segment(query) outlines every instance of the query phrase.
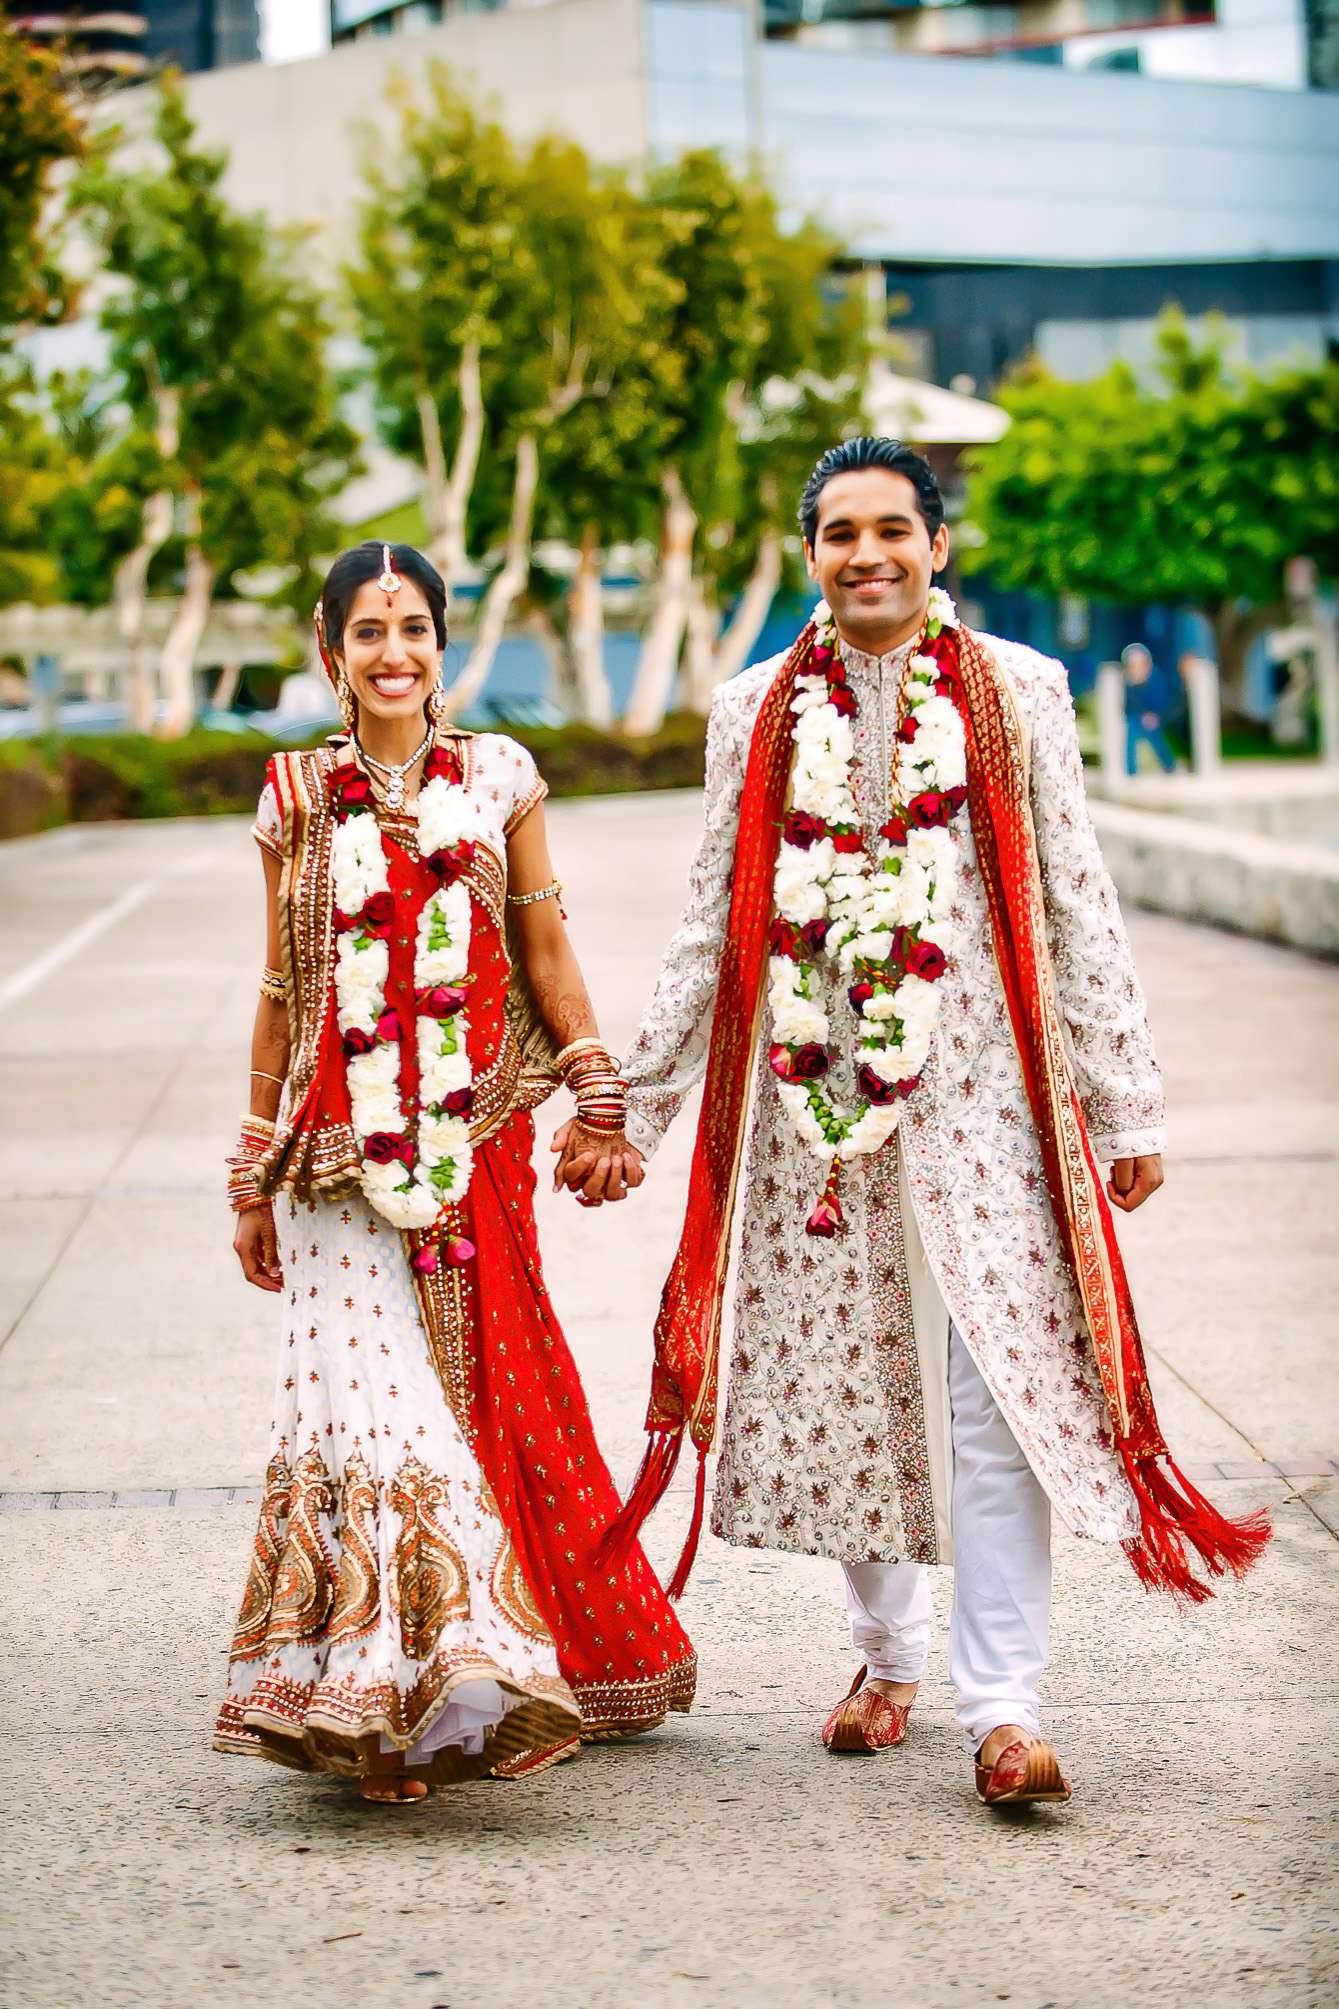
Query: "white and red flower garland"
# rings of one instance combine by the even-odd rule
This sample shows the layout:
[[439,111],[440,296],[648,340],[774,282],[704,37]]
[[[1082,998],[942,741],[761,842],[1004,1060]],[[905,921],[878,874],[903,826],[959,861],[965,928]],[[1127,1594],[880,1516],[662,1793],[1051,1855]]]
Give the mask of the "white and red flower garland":
[[[967,797],[963,726],[940,666],[925,650],[958,621],[950,596],[933,588],[924,635],[908,661],[892,783],[894,807],[873,858],[866,847],[851,786],[856,705],[837,646],[836,626],[825,603],[814,609],[816,640],[806,668],[795,681],[791,798],[775,868],[768,985],[773,1030],[770,1058],[784,1105],[800,1138],[832,1165],[827,1187],[808,1223],[809,1233],[831,1236],[843,1224],[836,1182],[841,1162],[877,1151],[891,1136],[926,1063],[938,1013],[956,871],[956,849],[948,825]],[[820,964],[832,959],[851,980],[848,995],[856,1020],[857,1104],[845,1107],[824,1086],[832,1059]]]
[[[333,812],[332,877],[336,932],[335,999],[363,1192],[375,1211],[401,1230],[432,1230],[466,1195],[472,1168],[469,1119],[473,1092],[465,1012],[470,978],[471,906],[463,875],[473,859],[478,810],[462,786],[455,756],[436,746],[429,753],[417,802],[418,853],[440,881],[418,919],[413,972],[419,1085],[417,1122],[408,1121],[400,1092],[400,1014],[386,1002],[390,939],[397,921],[386,852],[367,775],[343,765],[333,772],[329,786]],[[441,1246],[448,1260],[466,1261],[475,1251],[466,1237],[448,1235]],[[423,1270],[437,1266],[435,1250],[425,1245],[413,1259]]]

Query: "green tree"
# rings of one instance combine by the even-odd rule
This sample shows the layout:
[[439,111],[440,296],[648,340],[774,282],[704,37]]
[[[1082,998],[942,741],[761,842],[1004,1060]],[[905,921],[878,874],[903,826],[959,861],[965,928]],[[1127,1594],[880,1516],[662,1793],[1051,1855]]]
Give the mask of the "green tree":
[[[340,416],[325,353],[331,332],[323,300],[300,274],[298,241],[273,237],[261,221],[234,212],[219,190],[226,159],[198,146],[179,85],[162,84],[154,129],[161,159],[151,168],[121,169],[111,145],[84,171],[79,192],[84,218],[116,283],[99,317],[109,339],[111,388],[124,418],[90,468],[90,492],[103,507],[103,527],[128,540],[117,553],[112,585],[120,627],[135,664],[131,711],[136,724],[147,728],[154,710],[153,672],[143,641],[143,615],[151,568],[184,581],[158,668],[166,700],[165,732],[183,733],[194,714],[193,665],[213,596],[237,568],[261,564],[281,568],[297,603],[313,598],[313,560],[336,536],[327,508],[353,470],[356,440]],[[128,484],[136,491],[137,511],[124,508]]]
[[[646,198],[661,220],[664,268],[677,293],[660,340],[681,366],[665,384],[663,450],[657,463],[661,511],[658,576],[625,724],[630,732],[652,731],[665,713],[687,632],[689,701],[704,710],[712,687],[746,660],[780,578],[785,534],[792,518],[795,475],[858,414],[868,356],[862,316],[856,305],[829,295],[825,282],[843,247],[813,222],[787,229],[769,188],[754,175],[740,175],[715,152],[698,151],[658,170],[649,181]],[[728,636],[721,637],[721,596],[739,594]]]
[[1159,602],[1199,609],[1213,626],[1226,705],[1241,707],[1246,654],[1253,639],[1277,618],[1285,561],[1308,554],[1330,581],[1339,576],[1339,362],[1294,366],[1260,377],[1233,365],[1219,333],[1196,342],[1178,315],[1169,315],[1160,329],[1155,373],[1149,381],[1121,362],[1091,383],[1066,383],[1031,365],[1003,387],[999,396],[1012,421],[1002,440],[973,454],[966,514],[981,540],[962,553],[963,570],[987,570],[1000,585],[1052,595],[1070,593],[1131,605]]
[[344,271],[360,334],[369,353],[379,426],[388,444],[421,465],[430,554],[450,587],[458,581],[467,559],[470,502],[492,407],[508,404],[509,372],[502,334],[520,224],[520,161],[509,137],[493,119],[481,118],[441,65],[430,67],[426,103],[398,84],[394,92],[400,114],[399,145],[387,159],[380,136],[365,149],[364,172],[369,192],[359,218],[357,259]]
[[21,599],[50,600],[59,592],[60,566],[49,535],[50,510],[67,482],[66,456],[58,434],[46,423],[30,370],[15,352],[14,343],[23,325],[55,318],[64,306],[64,291],[53,268],[51,249],[56,237],[52,214],[59,168],[81,157],[84,137],[76,114],[63,93],[55,61],[0,22],[0,603]]
[[62,90],[58,68],[50,54],[33,46],[0,20],[0,331],[12,328],[14,324],[51,318],[62,307],[64,289],[50,257],[53,238],[48,211],[56,168],[81,156],[85,143],[77,114]]

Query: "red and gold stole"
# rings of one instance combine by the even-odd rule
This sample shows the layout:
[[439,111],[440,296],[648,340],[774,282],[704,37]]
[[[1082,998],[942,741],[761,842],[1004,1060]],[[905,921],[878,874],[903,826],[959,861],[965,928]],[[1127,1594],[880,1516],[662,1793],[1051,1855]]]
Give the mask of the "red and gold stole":
[[[1270,1538],[1267,1515],[1231,1522],[1221,1515],[1172,1462],[1158,1426],[1130,1290],[1065,1048],[1049,950],[1023,733],[1009,684],[978,637],[960,628],[945,630],[929,650],[950,682],[966,733],[969,811],[991,915],[994,943],[1055,1218],[1086,1316],[1118,1450],[1138,1503],[1141,1527],[1125,1551],[1143,1583],[1194,1603],[1214,1594],[1192,1568],[1192,1549],[1210,1574],[1245,1573]],[[602,1555],[622,1553],[670,1485],[687,1430],[698,1452],[696,1495],[689,1536],[669,1590],[676,1597],[688,1581],[703,1517],[706,1459],[715,1433],[722,1303],[754,1048],[764,999],[774,871],[792,755],[790,702],[816,637],[807,626],[768,689],[752,733],[741,802],[731,897],[684,1230],[661,1300],[647,1429],[651,1439],[634,1487],[606,1536]]]

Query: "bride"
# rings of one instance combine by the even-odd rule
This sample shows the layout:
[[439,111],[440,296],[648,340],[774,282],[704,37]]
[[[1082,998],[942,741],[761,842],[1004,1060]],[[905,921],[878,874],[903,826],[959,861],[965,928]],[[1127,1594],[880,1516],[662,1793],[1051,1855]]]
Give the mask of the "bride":
[[281,1331],[269,1464],[215,1748],[347,1775],[368,1800],[419,1800],[434,1782],[531,1773],[575,1753],[581,1741],[634,1735],[691,1706],[696,1666],[691,1646],[640,1550],[623,1569],[594,1571],[591,1552],[619,1506],[573,1362],[543,1284],[533,1209],[533,1108],[562,1081],[574,1094],[577,1115],[554,1139],[563,1164],[595,1145],[609,1168],[596,1199],[618,1200],[642,1178],[636,1155],[621,1156],[625,1088],[602,1042],[564,925],[540,806],[546,790],[527,751],[502,734],[473,735],[440,722],[445,585],[417,550],[365,543],[334,562],[317,611],[318,641],[348,729],[317,750],[273,757],[253,830],[264,860],[268,952],[253,1035],[250,1103],[229,1168],[237,1253],[248,1281],[280,1299]]

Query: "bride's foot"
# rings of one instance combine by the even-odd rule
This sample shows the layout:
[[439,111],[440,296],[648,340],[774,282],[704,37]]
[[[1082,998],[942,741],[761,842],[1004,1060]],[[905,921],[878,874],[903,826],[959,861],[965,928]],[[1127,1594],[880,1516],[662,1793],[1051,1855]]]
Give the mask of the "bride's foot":
[[368,1770],[359,1781],[359,1795],[366,1801],[385,1804],[415,1803],[428,1797],[429,1788],[426,1781],[405,1772],[402,1760],[395,1760],[388,1764],[380,1763]]

